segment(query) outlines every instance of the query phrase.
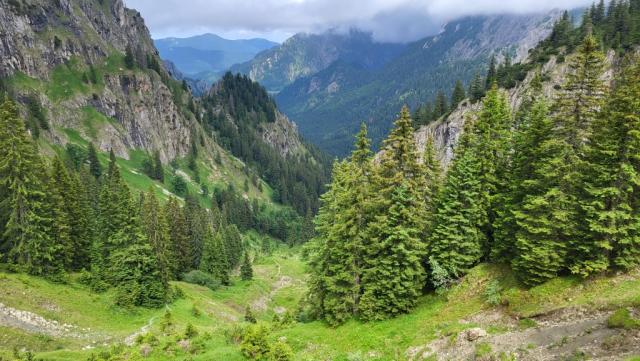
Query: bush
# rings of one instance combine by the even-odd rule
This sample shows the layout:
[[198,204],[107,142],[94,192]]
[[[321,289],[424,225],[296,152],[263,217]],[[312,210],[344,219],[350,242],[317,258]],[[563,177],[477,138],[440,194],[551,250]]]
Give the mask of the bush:
[[492,280],[487,286],[484,292],[485,297],[487,302],[491,305],[496,306],[501,303],[501,294],[502,288],[497,280]]
[[453,277],[442,267],[439,264],[435,258],[431,257],[429,259],[429,264],[431,271],[431,277],[433,285],[437,293],[441,294],[449,288],[455,281]]
[[243,355],[251,360],[268,360],[271,348],[268,338],[269,334],[268,328],[262,324],[255,325],[252,325],[246,328],[242,338],[242,341],[240,347]]
[[629,330],[630,329],[636,329],[640,328],[640,320],[634,319],[630,312],[627,308],[621,308],[616,311],[608,318],[607,322],[608,328],[621,328]]
[[198,334],[198,332],[196,328],[190,323],[188,323],[185,329],[184,336],[185,339],[190,339],[196,337]]
[[270,355],[269,359],[273,361],[290,361],[294,359],[294,355],[292,349],[288,344],[283,341],[279,340],[271,347]]
[[182,275],[182,280],[185,282],[199,285],[207,287],[213,290],[217,289],[221,284],[221,282],[213,276],[207,273],[197,270],[193,270],[189,272]]

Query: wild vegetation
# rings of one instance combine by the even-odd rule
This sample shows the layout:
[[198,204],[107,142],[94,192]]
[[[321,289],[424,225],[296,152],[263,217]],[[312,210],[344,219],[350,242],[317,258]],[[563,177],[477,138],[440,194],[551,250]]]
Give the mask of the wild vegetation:
[[[640,307],[639,149],[640,145],[640,63],[635,53],[614,39],[591,19],[598,4],[585,15],[586,25],[565,30],[582,36],[570,53],[566,43],[561,48],[569,69],[564,83],[552,99],[542,95],[543,75],[535,69],[518,110],[509,107],[501,74],[520,65],[490,63],[487,78],[477,77],[468,92],[458,81],[449,100],[442,92],[435,107],[441,117],[468,98],[479,102],[478,111],[467,120],[452,163],[444,169],[430,137],[421,153],[414,137],[416,125],[408,107],[403,107],[379,153],[374,154],[366,125],[362,124],[350,157],[334,161],[331,184],[319,200],[325,178],[322,156],[309,146],[282,158],[260,135],[261,127],[278,121],[277,108],[264,89],[242,76],[228,74],[202,99],[191,98],[185,86],[168,78],[168,85],[180,88],[180,103],[203,127],[197,128],[187,156],[163,165],[160,152],[131,151],[128,161],[102,152],[71,129],[66,147],[49,144],[37,132],[48,132],[46,110],[33,99],[23,111],[8,95],[0,106],[0,319],[0,360],[86,360],[90,361],[159,360],[433,360],[441,358],[486,360],[547,359],[585,359],[588,352],[632,358],[640,352],[635,336],[640,323],[636,308]],[[224,163],[207,157],[233,158],[229,153],[244,161],[242,190],[236,185],[212,186],[210,166]],[[127,49],[121,63],[130,69],[157,71],[151,57],[144,63],[134,49]],[[605,52],[611,47],[619,51],[611,83],[604,80]],[[603,18],[625,9],[631,14],[636,2],[615,3]],[[421,125],[434,119],[429,106],[416,112]],[[221,147],[206,147],[210,139]],[[98,116],[87,107],[88,118]]]

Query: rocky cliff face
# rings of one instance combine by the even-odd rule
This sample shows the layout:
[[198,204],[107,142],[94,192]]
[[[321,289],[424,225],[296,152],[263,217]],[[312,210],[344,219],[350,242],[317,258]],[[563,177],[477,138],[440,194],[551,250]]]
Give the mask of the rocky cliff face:
[[[145,64],[151,58],[157,58],[157,53],[143,20],[138,12],[126,8],[121,0],[0,0],[0,75],[12,83],[18,100],[23,101],[30,96],[38,96],[40,102],[48,112],[48,118],[53,130],[44,135],[53,142],[65,143],[66,136],[62,129],[73,128],[85,138],[93,140],[103,150],[114,149],[118,156],[128,158],[128,149],[160,150],[162,160],[166,161],[188,153],[193,120],[175,104],[175,97],[162,78],[170,78],[162,66],[155,71],[147,69],[126,69],[121,61],[127,48],[138,64]],[[95,82],[85,80],[92,70],[97,73]]]
[[[473,121],[475,115],[480,108],[480,103],[473,104],[465,100],[447,117],[422,127],[414,134],[420,153],[423,153],[427,138],[432,136],[438,157],[443,165],[447,167],[453,158],[455,149],[466,122]],[[544,80],[542,84],[542,95],[548,99],[554,99],[560,86],[564,83],[569,69],[568,63],[571,57],[559,64],[554,55],[548,62],[541,66],[539,70]],[[535,75],[535,71],[531,71],[524,80],[515,87],[505,91],[513,113],[518,108],[527,95],[532,80]],[[606,58],[606,70],[601,78],[608,83],[612,82],[615,66],[615,51],[609,51]]]
[[300,139],[296,125],[289,120],[286,116],[279,112],[276,112],[276,121],[272,123],[262,123],[259,130],[264,141],[278,151],[283,157],[298,155],[305,152],[305,148]]

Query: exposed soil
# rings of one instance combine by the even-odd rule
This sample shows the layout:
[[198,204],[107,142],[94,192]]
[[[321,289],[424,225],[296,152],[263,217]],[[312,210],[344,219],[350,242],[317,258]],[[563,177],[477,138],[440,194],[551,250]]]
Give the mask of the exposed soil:
[[[640,331],[608,328],[606,322],[611,312],[605,311],[593,311],[572,308],[559,311],[537,317],[527,323],[532,327],[526,328],[526,324],[520,323],[516,319],[496,310],[481,313],[461,322],[480,325],[480,328],[464,331],[456,335],[444,336],[426,345],[412,347],[407,350],[406,355],[409,360],[422,360],[435,357],[436,360],[502,360],[499,355],[512,357],[503,360],[549,361],[554,360],[586,360],[619,361],[633,355],[640,355]],[[490,351],[480,354],[476,351],[482,348]],[[494,330],[488,334],[486,330]]]

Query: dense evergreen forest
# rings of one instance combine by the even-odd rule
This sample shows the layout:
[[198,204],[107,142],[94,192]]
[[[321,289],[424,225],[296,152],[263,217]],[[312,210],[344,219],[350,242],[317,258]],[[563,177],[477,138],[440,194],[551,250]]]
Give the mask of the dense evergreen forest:
[[[232,187],[212,194],[211,209],[202,208],[198,195],[185,194],[184,202],[172,197],[162,205],[153,190],[138,195],[132,193],[122,178],[113,151],[106,170],[102,165],[92,144],[85,153],[76,147],[68,147],[64,153],[49,159],[40,155],[36,144],[27,131],[14,102],[5,97],[0,111],[0,218],[1,248],[2,262],[10,269],[44,277],[59,282],[64,282],[68,272],[82,272],[82,280],[98,292],[114,286],[118,292],[117,303],[123,305],[161,306],[173,296],[168,280],[181,279],[213,287],[229,283],[229,273],[243,265],[243,275],[250,277],[250,256],[245,250],[241,233],[251,229],[293,243],[309,238],[313,230],[298,215],[268,209],[263,203],[245,201]],[[163,167],[157,161],[155,167]]]
[[[208,95],[203,96],[202,102],[206,112],[204,121],[208,128],[216,132],[218,142],[236,156],[258,170],[260,174],[276,191],[275,200],[294,207],[303,216],[311,217],[318,210],[318,198],[328,180],[328,170],[330,162],[328,156],[306,142],[305,146],[310,152],[303,154],[290,154],[283,158],[277,151],[263,140],[256,131],[261,124],[276,122],[276,105],[263,87],[243,75],[227,73]],[[229,113],[233,119],[226,118]]]
[[[545,99],[542,90],[542,74],[537,73],[522,104],[517,110],[511,109],[504,93],[497,85],[505,83],[500,74],[514,67],[506,63],[497,70],[494,62],[485,81],[478,81],[477,86],[490,84],[476,117],[467,121],[452,163],[446,172],[437,161],[432,140],[428,141],[424,154],[418,154],[413,134],[414,127],[409,110],[403,108],[379,155],[374,158],[363,124],[351,156],[334,164],[331,188],[322,198],[322,206],[316,221],[317,236],[309,245],[312,273],[306,311],[336,326],[354,317],[364,320],[380,320],[411,311],[424,290],[445,290],[480,262],[508,263],[522,284],[533,286],[563,274],[573,274],[588,277],[602,272],[630,270],[640,264],[640,194],[638,150],[640,146],[640,66],[636,53],[624,51],[632,36],[621,36],[616,26],[607,26],[623,13],[638,24],[638,2],[612,2],[606,15],[592,19],[602,4],[587,12],[582,25],[573,29],[566,16],[560,19],[550,38],[533,52],[545,49],[558,38],[561,27],[569,39],[581,38],[572,55],[567,54],[569,73],[554,99]],[[602,79],[605,65],[604,49],[621,49],[618,71],[610,88]],[[453,100],[459,100],[465,90],[458,85]],[[623,33],[629,35],[637,27],[629,25]],[[567,48],[578,40],[554,45]],[[438,104],[439,112],[448,107]],[[439,102],[447,104],[443,95]]]

